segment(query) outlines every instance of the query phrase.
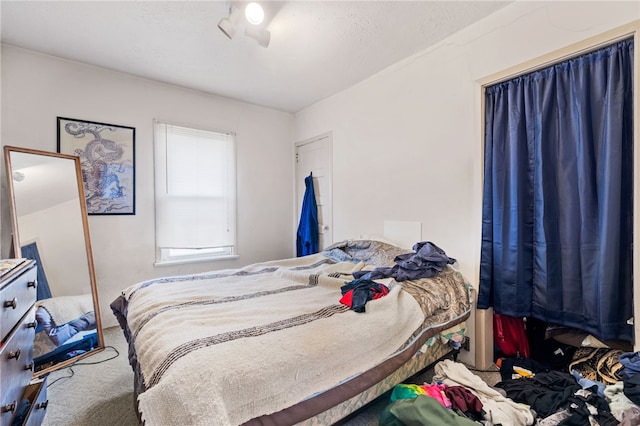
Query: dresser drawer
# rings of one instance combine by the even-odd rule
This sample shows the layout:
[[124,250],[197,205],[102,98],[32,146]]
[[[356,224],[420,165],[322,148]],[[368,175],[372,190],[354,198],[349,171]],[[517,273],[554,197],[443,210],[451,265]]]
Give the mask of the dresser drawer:
[[26,388],[23,394],[16,413],[11,421],[11,426],[41,426],[48,406],[46,377],[43,380],[39,379],[30,383]]
[[32,359],[33,343],[35,335],[35,307],[31,308],[14,329],[0,349],[0,383],[2,391],[0,398],[0,425],[9,425],[19,406],[26,387],[32,379],[33,373],[33,363]]
[[33,263],[29,269],[18,275],[3,282],[0,291],[0,342],[4,341],[13,328],[36,301],[37,293],[36,283],[37,277],[37,269]]
[[30,408],[23,422],[19,424],[26,426],[38,426],[42,424],[48,405],[47,392],[46,377],[44,380],[31,383],[27,388],[22,398],[30,402]]

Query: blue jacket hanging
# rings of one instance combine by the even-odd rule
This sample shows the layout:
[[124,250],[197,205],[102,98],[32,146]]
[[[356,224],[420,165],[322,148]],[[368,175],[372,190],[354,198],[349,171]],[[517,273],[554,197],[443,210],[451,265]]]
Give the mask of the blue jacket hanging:
[[314,191],[312,173],[305,179],[305,192],[303,200],[299,225],[297,231],[297,236],[296,245],[298,258],[299,257],[319,252],[319,232],[317,206]]

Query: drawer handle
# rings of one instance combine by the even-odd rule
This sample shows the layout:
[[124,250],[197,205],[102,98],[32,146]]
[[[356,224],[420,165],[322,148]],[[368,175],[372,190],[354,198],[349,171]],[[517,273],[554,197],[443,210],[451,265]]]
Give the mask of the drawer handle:
[[46,409],[48,405],[48,400],[45,401],[37,404],[36,404],[35,408],[38,409]]
[[21,351],[19,348],[14,351],[8,353],[7,358],[10,359],[14,359],[18,360],[20,356],[21,352]]
[[8,300],[4,302],[4,306],[5,308],[9,308],[16,309],[17,305],[17,299],[15,296],[12,300]]
[[36,281],[30,281],[27,283],[27,287],[30,288],[36,288]]
[[16,401],[14,401],[10,404],[8,404],[2,407],[2,412],[4,413],[9,412],[14,413],[16,409]]
[[26,324],[26,328],[36,328],[37,326],[37,322],[35,321],[31,322],[30,322]]
[[32,361],[32,363],[25,365],[24,370],[27,370],[34,371],[34,364]]

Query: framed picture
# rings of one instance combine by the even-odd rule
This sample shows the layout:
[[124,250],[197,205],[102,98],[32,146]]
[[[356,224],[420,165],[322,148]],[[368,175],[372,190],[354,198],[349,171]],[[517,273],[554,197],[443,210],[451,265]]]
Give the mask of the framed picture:
[[135,128],[130,127],[61,117],[57,117],[57,146],[58,152],[78,156],[80,160],[88,215],[135,215]]

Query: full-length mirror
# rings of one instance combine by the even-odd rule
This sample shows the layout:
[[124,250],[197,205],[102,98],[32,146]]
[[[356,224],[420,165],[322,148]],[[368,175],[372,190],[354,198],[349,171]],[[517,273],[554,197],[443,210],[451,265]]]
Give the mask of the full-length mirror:
[[104,348],[85,201],[79,159],[73,156],[21,148],[5,146],[5,158],[13,218],[13,239],[15,256],[37,260],[38,280],[36,310],[37,325],[33,350],[34,376],[39,376],[72,363],[85,356]]

